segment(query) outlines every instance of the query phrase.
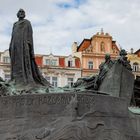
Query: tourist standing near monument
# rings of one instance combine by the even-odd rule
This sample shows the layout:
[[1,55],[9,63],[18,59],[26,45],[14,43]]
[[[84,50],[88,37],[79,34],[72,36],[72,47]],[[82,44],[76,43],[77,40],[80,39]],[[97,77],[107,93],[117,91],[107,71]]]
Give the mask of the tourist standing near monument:
[[45,78],[43,78],[43,77],[39,71],[39,70],[35,61],[33,44],[32,27],[30,21],[26,20],[28,19],[24,19],[25,17],[25,11],[22,9],[20,9],[17,14],[18,19],[19,19],[18,21],[14,23],[13,27],[12,36],[9,49],[11,61],[11,81],[13,81],[15,85],[23,86],[26,85],[30,86],[39,85],[48,86],[49,84]]

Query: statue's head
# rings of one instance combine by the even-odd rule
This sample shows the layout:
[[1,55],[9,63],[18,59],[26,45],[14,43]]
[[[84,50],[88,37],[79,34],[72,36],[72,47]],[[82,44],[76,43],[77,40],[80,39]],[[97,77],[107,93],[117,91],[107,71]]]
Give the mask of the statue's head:
[[120,56],[126,56],[127,54],[126,50],[122,49],[120,52]]
[[105,56],[105,60],[110,60],[111,59],[110,54],[106,54]]
[[17,17],[20,19],[24,19],[25,17],[25,11],[23,9],[19,9],[18,14],[17,12]]

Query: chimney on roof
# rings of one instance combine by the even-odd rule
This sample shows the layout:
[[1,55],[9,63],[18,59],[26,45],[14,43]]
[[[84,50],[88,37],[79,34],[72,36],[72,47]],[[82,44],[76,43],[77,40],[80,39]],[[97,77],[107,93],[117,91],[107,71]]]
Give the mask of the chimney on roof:
[[134,52],[133,53],[134,49],[132,48],[130,49],[131,53],[132,55]]
[[74,42],[72,45],[72,54],[76,52],[77,52],[77,48],[78,46],[77,42]]
[[103,28],[101,28],[101,35],[105,34],[104,33]]

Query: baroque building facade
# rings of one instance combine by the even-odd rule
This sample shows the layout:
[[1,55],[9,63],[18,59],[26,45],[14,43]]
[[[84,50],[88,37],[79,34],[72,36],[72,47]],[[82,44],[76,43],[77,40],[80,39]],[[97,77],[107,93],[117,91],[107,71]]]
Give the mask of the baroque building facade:
[[11,72],[10,61],[9,51],[8,50],[4,50],[6,51],[0,52],[0,77],[4,79],[5,80],[9,80],[11,76],[10,75]]
[[136,78],[136,76],[140,76],[140,49],[139,49],[135,52],[134,53],[132,48],[131,50],[131,51],[132,52],[127,55],[128,59],[130,62],[133,73],[135,76]]
[[44,77],[51,83],[53,87],[63,87],[67,85],[70,87],[74,84],[73,83],[77,81],[77,79],[81,77],[81,66],[80,59],[76,57],[72,57],[71,55],[67,56],[58,56],[51,54],[49,55],[36,55],[36,61]]
[[113,41],[112,36],[107,33],[104,33],[102,29],[101,32],[94,35],[89,39],[84,39],[79,46],[78,46],[76,42],[72,45],[72,55],[75,56],[79,57],[81,61],[82,71],[82,77],[86,77],[88,76],[97,74],[99,70],[99,66],[104,60],[105,54],[109,53],[110,54],[112,59],[116,59],[118,57],[119,53],[119,49],[117,45],[116,46],[116,41]]
[[[109,53],[110,54],[112,59],[116,59],[119,55],[120,50],[119,49],[116,43],[117,42],[112,39],[112,36],[107,33],[104,33],[102,29],[100,33],[99,32],[94,35],[89,39],[83,39],[79,46],[75,41],[72,46],[72,55],[66,56],[59,56],[51,54],[47,55],[36,54],[35,57],[38,66],[44,77],[55,87],[62,87],[67,85],[71,86],[74,82],[76,82],[78,78],[83,77],[85,77],[98,74],[99,70],[99,66],[104,60],[105,54]],[[6,80],[10,80],[10,61],[9,52],[10,51],[6,50],[2,52],[0,52],[0,77],[1,77]],[[133,53],[134,52],[132,52],[128,54],[128,58],[129,60],[135,76],[140,76],[140,49]]]

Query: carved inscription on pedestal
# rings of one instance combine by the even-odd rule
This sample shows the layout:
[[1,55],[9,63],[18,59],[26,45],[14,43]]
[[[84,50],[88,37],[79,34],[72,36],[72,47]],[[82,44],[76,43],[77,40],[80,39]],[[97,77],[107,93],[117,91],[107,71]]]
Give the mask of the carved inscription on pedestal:
[[[75,96],[74,94],[52,94],[50,95],[34,96],[28,96],[30,97],[24,96],[19,97],[17,98],[15,97],[11,98],[13,97],[6,98],[1,101],[1,105],[5,107],[10,105],[13,106],[19,107],[20,106],[30,106],[37,105],[39,106],[45,104],[49,105],[58,104],[69,104],[70,100],[71,102],[72,97],[76,97]],[[78,96],[77,94],[77,99],[78,103],[87,104],[93,104],[94,102],[94,96],[91,96],[79,94]]]

